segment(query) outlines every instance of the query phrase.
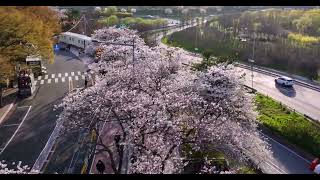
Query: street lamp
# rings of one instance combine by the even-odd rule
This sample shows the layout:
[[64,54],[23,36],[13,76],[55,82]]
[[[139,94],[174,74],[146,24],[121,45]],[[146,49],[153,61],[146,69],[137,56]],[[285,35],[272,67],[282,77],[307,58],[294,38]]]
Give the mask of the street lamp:
[[3,91],[2,88],[2,84],[0,84],[0,108],[2,108],[2,95]]
[[254,35],[253,49],[252,55],[252,59],[249,58],[248,60],[251,64],[251,77],[252,81],[251,83],[252,93],[254,91],[253,88],[253,76],[254,78],[253,71],[253,63],[255,62],[254,57],[255,42],[255,37]]

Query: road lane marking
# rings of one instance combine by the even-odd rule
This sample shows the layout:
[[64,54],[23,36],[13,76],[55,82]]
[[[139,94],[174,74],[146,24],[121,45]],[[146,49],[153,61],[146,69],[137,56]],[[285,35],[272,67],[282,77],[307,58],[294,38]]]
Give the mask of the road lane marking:
[[4,125],[0,126],[1,127],[16,126],[20,125],[18,124],[7,124],[9,125]]
[[74,76],[76,74],[73,72],[71,72],[71,76]]
[[71,80],[69,76],[69,84],[68,82],[69,88],[69,94],[73,89],[73,83],[72,78]]
[[41,80],[40,84],[44,84],[44,80]]
[[50,84],[51,84],[51,79],[48,79],[47,83]]
[[65,82],[65,77],[62,77],[62,82]]
[[260,133],[269,139],[278,144],[284,148],[288,151],[292,153],[309,164],[311,163],[311,162],[301,156],[287,147],[283,145],[277,141],[272,138],[261,132]]
[[79,80],[78,76],[75,76],[75,80],[78,81]]
[[28,108],[30,106],[18,106],[20,107],[16,107],[19,108]]
[[38,80],[34,81],[34,85],[36,85],[38,81],[36,81]]
[[45,75],[45,79],[48,79],[48,75]]
[[78,71],[78,75],[81,75],[81,73],[82,72]]
[[38,80],[41,80],[42,76],[38,76]]
[[61,78],[61,73],[58,73],[58,77]]
[[55,78],[55,83],[59,82],[58,81],[58,78]]
[[9,112],[12,108],[14,104],[15,103],[11,103],[9,107],[6,111],[0,118],[0,123],[1,123]]
[[51,77],[54,78],[55,78],[55,74],[52,74]]
[[278,166],[273,163],[274,162],[269,161],[265,161],[266,164],[272,167],[282,174],[287,174],[287,172],[283,170]]
[[14,137],[15,136],[22,125],[26,118],[29,113],[32,106],[30,106],[22,121],[14,133],[6,144],[2,149],[0,153],[0,156],[2,154],[9,144],[13,139]]
[[68,75],[68,73],[65,73],[65,77],[69,76]]

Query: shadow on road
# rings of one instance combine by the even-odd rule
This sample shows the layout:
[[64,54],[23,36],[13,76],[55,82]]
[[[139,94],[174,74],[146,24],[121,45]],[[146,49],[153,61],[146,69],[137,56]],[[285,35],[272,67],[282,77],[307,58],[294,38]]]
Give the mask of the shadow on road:
[[[48,102],[40,107],[34,107],[30,112],[26,120],[20,128],[16,135],[5,151],[1,154],[0,159],[10,163],[15,162],[22,161],[23,165],[27,165],[31,167],[35,161],[45,145],[51,133],[55,126],[55,122],[57,118],[56,116],[60,113],[61,110],[53,111],[53,106],[61,101],[62,97],[51,102]],[[22,116],[16,113],[16,116],[22,117]],[[12,129],[10,133],[12,135]]]
[[280,85],[276,83],[275,84],[276,89],[286,96],[290,97],[294,97],[296,96],[296,92],[294,88],[295,87],[287,87]]

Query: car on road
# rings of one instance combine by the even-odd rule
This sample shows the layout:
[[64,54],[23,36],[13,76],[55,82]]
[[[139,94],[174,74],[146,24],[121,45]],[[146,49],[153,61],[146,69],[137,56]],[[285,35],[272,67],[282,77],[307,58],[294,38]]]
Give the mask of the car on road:
[[282,77],[279,77],[275,79],[275,83],[280,84],[278,85],[288,86],[292,87],[294,84],[294,80],[290,78],[285,76],[280,76]]

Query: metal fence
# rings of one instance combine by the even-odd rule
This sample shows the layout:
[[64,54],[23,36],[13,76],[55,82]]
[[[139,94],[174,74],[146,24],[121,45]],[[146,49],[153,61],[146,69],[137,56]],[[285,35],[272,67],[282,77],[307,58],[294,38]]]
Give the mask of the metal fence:
[[60,121],[59,120],[55,127],[47,142],[45,146],[38,157],[31,170],[32,171],[34,171],[42,173],[43,168],[49,161],[50,155],[52,155],[54,146],[59,135],[60,130],[62,125]]
[[[258,72],[275,77],[280,77],[278,76],[284,75],[289,76],[288,74],[279,72],[274,70],[266,69],[262,67],[254,67],[253,70],[257,72]],[[320,86],[316,85],[315,83],[311,84],[298,79],[294,78],[296,83],[300,85],[320,92]],[[235,66],[241,67],[247,69],[251,69],[251,66],[241,63],[236,63]]]

